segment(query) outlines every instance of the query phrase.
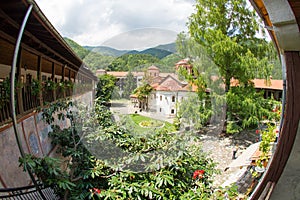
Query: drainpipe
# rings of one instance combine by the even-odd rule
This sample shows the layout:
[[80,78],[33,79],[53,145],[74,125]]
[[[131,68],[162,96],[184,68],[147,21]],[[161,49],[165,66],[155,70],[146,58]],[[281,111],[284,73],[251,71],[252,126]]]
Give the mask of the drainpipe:
[[[16,71],[17,59],[21,42],[25,27],[33,7],[32,3],[30,5],[23,20],[22,24],[20,28],[18,36],[15,47],[13,59],[10,76],[11,85],[10,92],[10,99],[11,103],[10,106],[11,115],[15,136],[20,153],[21,157],[24,158],[25,154],[22,147],[21,142],[19,135],[20,135],[17,126],[16,112],[15,103],[15,75]],[[46,199],[35,179],[33,174],[30,169],[27,169],[29,175],[34,185],[41,196],[43,200],[47,200]]]

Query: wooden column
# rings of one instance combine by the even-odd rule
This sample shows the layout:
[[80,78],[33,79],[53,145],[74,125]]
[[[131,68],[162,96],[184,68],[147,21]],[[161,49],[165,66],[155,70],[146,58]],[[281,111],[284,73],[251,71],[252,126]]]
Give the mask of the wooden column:
[[[61,82],[63,82],[64,84],[65,72],[66,65],[63,65],[62,70],[62,78]],[[67,98],[66,97],[65,87],[62,92],[63,92],[63,98]]]
[[[52,74],[51,79],[54,83],[55,79],[55,65],[53,61],[52,64]],[[56,101],[56,90],[53,90],[52,92],[54,101]]]
[[[41,83],[42,85],[42,74],[41,76],[42,72],[42,57],[40,56],[38,56],[38,62],[37,75],[37,79],[40,85]],[[42,90],[41,90],[38,95],[40,106],[43,106],[43,99]]]

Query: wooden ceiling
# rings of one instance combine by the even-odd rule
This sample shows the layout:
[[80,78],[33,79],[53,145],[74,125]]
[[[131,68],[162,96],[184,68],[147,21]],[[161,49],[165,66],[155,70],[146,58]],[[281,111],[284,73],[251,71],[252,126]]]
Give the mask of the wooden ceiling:
[[87,68],[83,62],[74,52],[68,45],[57,31],[51,24],[42,12],[34,1],[30,0],[10,0],[8,1],[0,1],[0,33],[5,34],[14,40],[17,38],[21,24],[29,6],[31,3],[33,5],[33,9],[31,13],[25,28],[25,31],[22,38],[22,43],[38,51],[51,58],[69,66],[71,68],[77,71],[79,70],[86,74],[90,76],[94,76],[92,72]]

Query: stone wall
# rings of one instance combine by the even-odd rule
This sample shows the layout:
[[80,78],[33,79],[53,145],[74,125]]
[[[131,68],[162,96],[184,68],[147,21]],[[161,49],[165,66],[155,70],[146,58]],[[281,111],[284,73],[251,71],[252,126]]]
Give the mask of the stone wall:
[[[0,155],[0,188],[3,187],[8,188],[25,186],[29,185],[31,181],[27,172],[23,172],[23,168],[19,166],[20,151],[19,151],[15,136],[14,130],[12,124],[8,124],[0,129],[0,148],[1,146]],[[50,156],[48,155],[56,157],[60,156],[55,153],[54,147],[51,143],[51,139],[48,137],[48,133],[52,131],[51,126],[46,123],[42,120],[42,112],[33,112],[20,119],[18,123],[18,130],[23,150],[27,154],[29,153],[39,157]],[[88,92],[83,95],[75,97],[73,99],[78,101],[83,102],[89,106],[93,105],[92,104],[93,98],[93,92]],[[63,121],[55,120],[55,123],[59,125],[61,129],[66,128],[71,124],[66,120]]]

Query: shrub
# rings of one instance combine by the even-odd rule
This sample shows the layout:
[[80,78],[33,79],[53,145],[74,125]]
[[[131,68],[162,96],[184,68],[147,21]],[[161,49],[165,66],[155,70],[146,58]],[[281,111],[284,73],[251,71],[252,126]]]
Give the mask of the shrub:
[[[53,131],[50,135],[54,144],[59,146],[58,150],[64,158],[66,169],[61,170],[57,161],[47,157],[43,158],[36,158],[31,155],[20,161],[24,168],[29,168],[46,184],[54,188],[56,193],[62,198],[67,199],[168,199],[206,199],[213,196],[212,180],[216,171],[215,164],[201,149],[199,138],[190,133],[178,134],[171,134],[162,129],[146,137],[142,135],[132,135],[126,129],[116,126],[112,121],[110,112],[97,104],[94,111],[74,108],[74,102],[57,102],[50,105],[50,107],[44,110],[44,116],[46,121],[51,124]],[[71,126],[61,130],[55,123],[54,114],[61,120],[69,120]],[[105,155],[105,153],[113,153],[117,149],[122,150],[122,154],[117,158],[112,158],[110,154]],[[116,145],[111,149],[108,143]]]

